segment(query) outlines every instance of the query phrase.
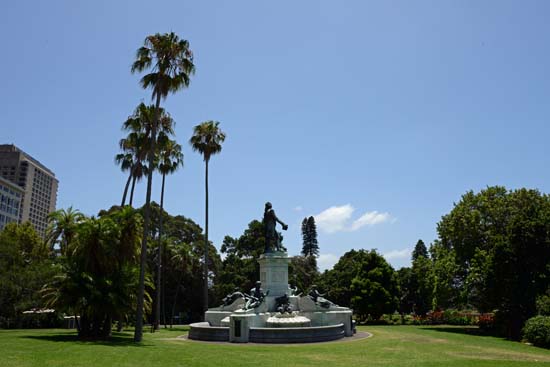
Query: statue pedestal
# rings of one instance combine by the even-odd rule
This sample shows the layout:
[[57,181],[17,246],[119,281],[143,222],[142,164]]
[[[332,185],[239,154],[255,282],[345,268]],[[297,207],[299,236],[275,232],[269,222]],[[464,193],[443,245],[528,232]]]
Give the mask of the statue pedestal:
[[269,297],[277,297],[282,296],[288,292],[288,264],[290,260],[286,252],[278,251],[262,254],[259,259],[260,269],[260,280],[262,284],[262,288],[266,291],[269,290]]

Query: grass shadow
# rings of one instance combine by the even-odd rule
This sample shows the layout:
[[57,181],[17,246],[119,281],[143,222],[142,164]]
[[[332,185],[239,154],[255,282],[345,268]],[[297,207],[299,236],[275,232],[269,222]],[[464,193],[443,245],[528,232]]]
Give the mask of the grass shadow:
[[419,329],[426,330],[430,330],[434,331],[452,333],[468,335],[479,336],[502,337],[494,331],[484,330],[478,327],[474,326],[436,326],[432,327],[422,327]]
[[102,345],[116,347],[145,347],[149,345],[142,343],[135,343],[132,336],[123,334],[115,335],[105,339],[94,339],[80,338],[75,334],[53,334],[49,335],[27,335],[19,336],[19,338],[55,342],[64,342],[88,345]]

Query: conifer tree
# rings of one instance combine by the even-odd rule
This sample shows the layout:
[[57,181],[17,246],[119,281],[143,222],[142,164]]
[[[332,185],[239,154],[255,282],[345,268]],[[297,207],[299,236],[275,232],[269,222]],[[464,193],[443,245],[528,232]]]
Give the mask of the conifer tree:
[[305,256],[313,256],[315,257],[319,255],[319,249],[317,237],[317,233],[315,221],[313,215],[308,218],[304,218],[302,222],[302,236],[303,240],[302,255]]

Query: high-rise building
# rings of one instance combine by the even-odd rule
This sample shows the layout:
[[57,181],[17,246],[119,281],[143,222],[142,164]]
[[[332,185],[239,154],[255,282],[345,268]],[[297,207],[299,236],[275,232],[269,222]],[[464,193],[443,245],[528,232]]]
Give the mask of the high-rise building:
[[7,180],[0,177],[0,230],[2,230],[7,223],[14,222],[19,222],[20,209],[21,205],[21,201],[23,194],[23,189],[11,182]]
[[37,160],[21,150],[14,145],[0,145],[0,176],[9,181],[17,185],[22,191],[19,212],[19,222],[22,223],[27,221],[31,222],[40,235],[44,236],[46,231],[48,214],[55,211],[57,194],[58,182],[53,172],[47,168]]

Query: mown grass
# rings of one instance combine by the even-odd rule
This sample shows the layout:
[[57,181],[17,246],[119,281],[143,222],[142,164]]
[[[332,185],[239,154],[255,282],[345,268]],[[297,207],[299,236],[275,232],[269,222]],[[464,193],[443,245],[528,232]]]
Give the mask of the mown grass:
[[108,341],[78,341],[74,332],[66,330],[0,330],[0,366],[18,367],[23,366],[133,366],[164,366],[258,366],[262,367],[283,366],[461,366],[527,366],[550,365],[550,351],[493,337],[472,335],[471,329],[449,327],[393,326],[359,327],[359,331],[368,331],[374,335],[370,338],[350,341],[296,345],[244,345],[205,343],[179,339],[176,337],[186,334],[187,329],[180,328],[144,335],[144,342],[139,345],[133,344],[131,331],[116,334]]

